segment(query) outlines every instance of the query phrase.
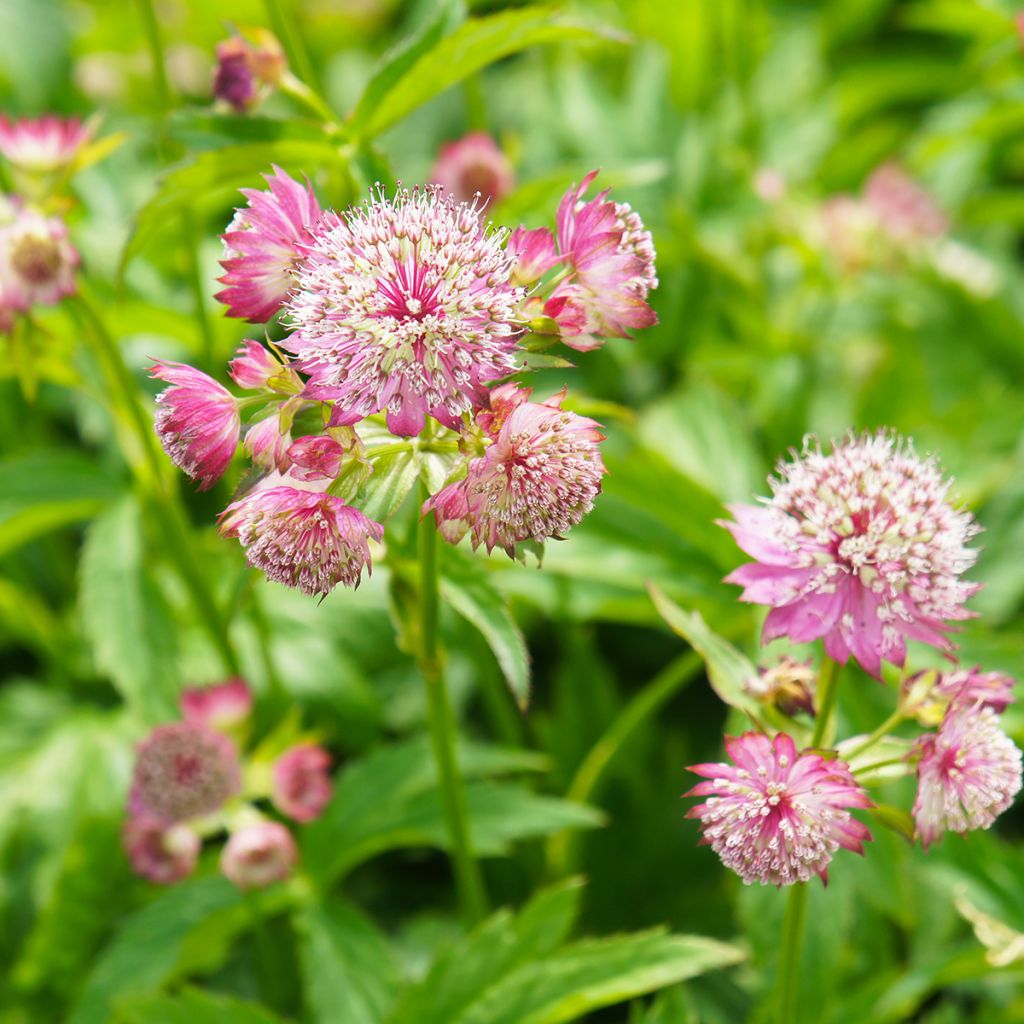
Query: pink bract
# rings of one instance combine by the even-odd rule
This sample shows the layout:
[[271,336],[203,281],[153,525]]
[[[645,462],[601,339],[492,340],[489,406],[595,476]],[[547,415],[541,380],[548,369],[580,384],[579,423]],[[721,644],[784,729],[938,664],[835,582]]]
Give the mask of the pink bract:
[[287,471],[290,464],[287,453],[292,443],[291,435],[288,430],[282,431],[281,414],[277,411],[249,427],[246,433],[243,448],[254,464],[265,469],[276,469],[283,473]]
[[239,387],[248,390],[261,390],[269,387],[272,379],[287,372],[283,365],[270,350],[254,340],[246,340],[240,346],[234,359],[229,362],[229,375]]
[[179,700],[184,721],[201,724],[221,731],[229,731],[246,720],[252,711],[253,700],[251,691],[244,680],[235,678],[216,685],[186,689]]
[[80,262],[79,254],[70,241],[66,224],[58,217],[50,217],[30,208],[16,208],[15,219],[0,229],[0,277],[4,282],[7,303],[14,309],[27,312],[33,305],[55,305],[64,297],[76,291],[74,273]]
[[227,537],[237,537],[245,549],[248,564],[265,572],[268,578],[312,595],[327,595],[338,583],[357,588],[364,567],[370,572],[369,538],[380,542],[384,528],[338,498],[319,491],[300,489],[294,486],[275,486],[253,491],[227,508],[220,517],[221,532]]
[[339,473],[344,450],[341,444],[326,435],[300,437],[287,450],[286,457],[291,465],[290,474],[296,479],[306,481],[329,480],[335,478]]
[[793,462],[780,464],[770,484],[774,495],[762,505],[730,505],[735,521],[722,522],[754,562],[742,566],[725,579],[744,588],[741,600],[772,606],[763,628],[763,643],[785,635],[798,644],[823,638],[827,655],[843,664],[852,655],[866,671],[879,677],[883,660],[902,666],[908,638],[948,650],[953,646],[945,634],[951,623],[971,616],[964,603],[979,587],[959,578],[976,560],[976,552],[965,546],[978,530],[970,513],[955,509],[947,500],[948,485],[934,460],[917,458],[910,444],[886,433],[850,437],[834,445],[829,455],[810,445]]
[[288,877],[298,861],[298,849],[288,829],[277,822],[262,821],[242,827],[231,835],[223,849],[220,862],[222,873],[241,889],[262,888]]
[[556,249],[554,236],[550,230],[544,227],[530,230],[521,227],[513,231],[508,240],[506,248],[516,255],[516,262],[513,268],[512,277],[513,282],[520,285],[530,285],[535,283],[549,270],[562,260]]
[[929,734],[918,742],[918,789],[913,811],[917,831],[926,849],[947,831],[960,833],[989,827],[999,815],[1009,807],[1021,786],[1022,757],[1020,751],[999,727],[997,714],[990,708],[954,703],[948,710],[937,733]]
[[189,365],[173,362],[160,362],[151,367],[150,376],[172,384],[157,397],[156,431],[166,453],[177,466],[199,483],[199,490],[208,490],[224,474],[238,446],[240,435],[240,421],[237,402],[224,387],[207,375]]
[[560,538],[592,509],[605,470],[598,447],[603,438],[595,421],[561,409],[562,394],[537,404],[527,401],[531,391],[502,390],[499,402],[507,407],[500,412],[494,439],[482,457],[470,461],[466,478],[446,487],[424,503],[423,514],[433,511],[438,527],[449,542],[456,542],[469,530],[473,547],[484,544],[489,552],[498,545],[514,558],[517,542],[529,540],[540,542],[552,537]]
[[136,874],[157,884],[166,885],[172,884],[190,875],[196,866],[201,845],[199,835],[186,825],[166,825],[150,818],[131,816],[125,821],[122,832],[122,842],[132,868]]
[[53,172],[71,163],[83,145],[90,141],[94,133],[95,125],[85,124],[75,118],[64,119],[53,115],[45,115],[37,119],[22,118],[14,121],[0,115],[0,154],[21,170],[31,173],[43,174]]
[[215,297],[228,307],[227,315],[259,323],[269,321],[282,306],[296,284],[296,266],[303,256],[303,247],[311,241],[311,230],[320,218],[321,210],[311,187],[297,182],[275,165],[273,176],[264,176],[270,190],[242,189],[242,194],[248,201],[248,207],[238,209],[223,238],[225,250],[221,265],[226,272],[219,280],[226,286]]
[[862,854],[864,842],[871,839],[869,829],[850,815],[849,808],[868,808],[872,803],[842,761],[810,753],[798,754],[792,739],[782,732],[772,740],[759,733],[749,732],[739,737],[726,737],[726,750],[734,763],[709,763],[692,766],[689,770],[704,778],[684,796],[707,798],[687,812],[687,816],[700,819],[704,843],[709,844],[727,866],[749,884],[756,882],[781,886],[806,881],[816,874],[827,883],[827,866],[840,847]]
[[510,162],[491,136],[482,132],[473,132],[456,141],[443,145],[431,174],[431,181],[441,186],[461,202],[471,202],[477,195],[485,201],[498,202],[511,191],[515,183],[514,175]]
[[329,772],[331,761],[330,754],[323,748],[314,744],[303,744],[288,750],[280,756],[274,765],[272,798],[275,805],[283,814],[299,822],[308,822],[318,818],[331,797],[333,788]]
[[331,425],[348,425],[385,410],[389,431],[404,437],[420,432],[428,415],[456,430],[463,414],[486,403],[486,384],[515,370],[516,339],[521,330],[517,310],[523,291],[508,284],[514,257],[503,249],[501,236],[486,230],[477,206],[458,203],[435,185],[410,191],[400,189],[392,200],[381,191],[373,200],[342,215],[326,214],[301,266],[298,285],[288,304],[294,331],[282,344],[297,355],[297,367],[308,375],[307,396],[335,402]]

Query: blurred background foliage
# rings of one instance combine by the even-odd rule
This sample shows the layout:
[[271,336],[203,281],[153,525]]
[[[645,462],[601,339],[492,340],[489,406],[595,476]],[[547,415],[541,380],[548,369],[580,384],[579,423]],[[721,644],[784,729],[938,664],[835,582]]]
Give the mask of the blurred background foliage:
[[[963,662],[1024,675],[1024,299],[1020,261],[1024,208],[1024,51],[1010,0],[607,0],[547,9],[497,2],[441,5],[430,0],[158,0],[156,25],[166,51],[166,75],[155,70],[144,5],[108,0],[1,0],[0,109],[9,114],[104,112],[103,133],[125,133],[116,152],[77,176],[70,223],[92,293],[146,396],[148,359],[181,357],[217,373],[247,331],[213,303],[219,242],[237,193],[275,163],[314,180],[322,199],[337,208],[359,199],[372,181],[424,181],[441,144],[474,128],[491,132],[514,161],[519,186],[491,212],[496,223],[550,224],[558,197],[590,168],[642,213],[659,249],[658,327],[539,376],[541,395],[571,382],[575,407],[607,423],[609,478],[594,513],[563,543],[549,544],[542,570],[447,551],[445,635],[464,734],[474,832],[495,906],[520,905],[559,876],[586,875],[586,889],[564,882],[474,938],[458,937],[414,662],[394,644],[395,586],[386,566],[356,593],[336,592],[320,605],[250,576],[236,547],[218,540],[212,523],[232,490],[182,491],[204,579],[231,618],[230,635],[257,694],[281,685],[339,762],[336,801],[303,835],[304,876],[252,904],[205,865],[198,878],[162,892],[130,876],[118,836],[133,744],[149,725],[171,716],[180,687],[225,676],[127,471],[136,456],[109,409],[76,309],[53,309],[8,342],[0,368],[0,965],[0,1020],[109,1021],[515,1022],[573,1020],[598,1006],[592,1020],[670,1024],[763,1019],[783,905],[774,889],[745,889],[702,847],[679,802],[689,763],[717,758],[727,715],[678,639],[662,626],[644,587],[649,579],[755,656],[758,616],[719,581],[742,557],[715,522],[725,503],[761,493],[772,462],[810,432],[829,438],[854,427],[892,426],[940,456],[985,528],[976,579],[985,583],[961,640]],[[928,855],[878,827],[867,858],[837,857],[827,890],[814,887],[801,994],[807,1021],[995,1024],[1024,1019],[1020,960],[992,966],[1024,928],[1022,817],[1012,811],[991,834],[948,837]],[[279,95],[245,119],[211,114],[213,48],[234,23],[274,28],[336,111],[355,109],[379,59],[400,40],[492,16],[518,18],[475,54],[462,48],[365,106],[347,140],[330,139]],[[869,252],[850,266],[821,229],[822,203],[840,193],[858,194],[873,168],[897,161],[933,194],[949,218],[954,266]],[[684,982],[702,969],[699,946],[676,949],[665,936],[580,940],[662,925],[739,944],[743,964]],[[853,668],[846,670],[839,712],[850,729],[870,728],[893,698]],[[520,1006],[513,997],[545,989],[531,957],[577,978],[581,1001],[555,1010]],[[627,738],[578,801],[564,799],[583,760],[607,731]],[[521,716],[501,680],[525,681],[522,636],[529,650],[533,703]],[[997,920],[977,936],[954,904],[954,895]],[[495,935],[526,950],[493,963]],[[475,970],[490,988],[466,1017]],[[1024,744],[1024,714],[1011,708],[1005,726]],[[301,44],[272,19],[290,9]],[[430,987],[468,990],[430,1004]],[[622,999],[677,982],[654,999]],[[402,521],[389,539],[401,553]]]

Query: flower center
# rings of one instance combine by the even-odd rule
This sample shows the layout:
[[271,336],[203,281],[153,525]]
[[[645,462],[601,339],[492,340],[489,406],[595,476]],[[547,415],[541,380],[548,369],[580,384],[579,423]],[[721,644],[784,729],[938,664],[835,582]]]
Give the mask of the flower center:
[[17,241],[11,255],[11,263],[18,274],[29,282],[37,284],[47,282],[55,276],[61,264],[61,255],[57,245],[51,238],[32,235],[26,235]]
[[391,317],[402,322],[413,321],[419,322],[432,315],[445,315],[438,296],[439,282],[429,283],[426,268],[414,260],[410,265],[406,263],[396,263],[393,274],[379,277],[377,281],[378,292],[384,300],[384,306],[377,315]]

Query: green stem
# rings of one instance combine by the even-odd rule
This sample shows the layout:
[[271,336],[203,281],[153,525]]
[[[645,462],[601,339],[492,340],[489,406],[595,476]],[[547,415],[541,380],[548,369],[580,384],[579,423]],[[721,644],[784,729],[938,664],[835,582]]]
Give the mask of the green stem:
[[330,128],[337,129],[338,116],[323,98],[303,81],[287,72],[282,77],[279,83],[279,87],[282,92],[307,109],[316,117],[321,120]]
[[199,236],[195,229],[194,219],[190,210],[185,210],[182,215],[182,227],[184,238],[184,248],[187,261],[187,276],[199,329],[201,345],[201,356],[203,367],[208,371],[212,369],[214,360],[215,340],[211,321],[205,302],[205,292],[201,266]]
[[283,47],[290,63],[301,79],[312,86],[316,84],[315,72],[303,37],[295,20],[290,0],[264,0],[264,6],[273,31],[277,36]]
[[[595,790],[608,767],[637,728],[677,693],[697,677],[703,665],[703,659],[692,649],[677,657],[649,681],[633,698],[591,749],[578,768],[566,793],[566,798],[583,804]],[[548,845],[548,861],[559,875],[571,871],[571,835],[564,832],[553,836]]]
[[807,883],[800,882],[790,886],[783,920],[777,979],[777,1024],[798,1024],[798,1004],[797,1000],[800,957],[807,909],[808,891]]
[[848,763],[869,749],[905,719],[901,710],[897,709],[859,745],[844,755],[844,758]]
[[832,723],[834,716],[838,689],[837,684],[838,664],[823,653],[817,689],[817,699],[818,707],[814,730],[810,742],[810,747],[819,747],[824,743],[829,742]]
[[854,776],[860,776],[879,769],[900,764],[904,764],[908,761],[905,755],[878,761],[852,770]]
[[[432,516],[421,518],[418,528],[420,573],[419,612],[419,664],[426,685],[428,717],[439,788],[448,834],[459,902],[468,925],[477,923],[486,914],[486,896],[479,864],[472,851],[467,800],[458,767],[456,751],[456,726],[444,675],[439,644],[439,538]],[[430,494],[421,483],[421,500],[425,501]]]
[[163,44],[158,19],[151,0],[137,0],[149,49],[153,68],[153,80],[155,85],[161,113],[166,113],[171,107],[171,93],[167,75]]

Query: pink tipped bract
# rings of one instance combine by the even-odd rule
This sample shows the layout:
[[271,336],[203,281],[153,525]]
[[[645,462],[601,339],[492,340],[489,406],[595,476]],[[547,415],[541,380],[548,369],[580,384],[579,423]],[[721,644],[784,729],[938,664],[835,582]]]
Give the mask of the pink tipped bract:
[[762,505],[730,505],[734,520],[723,524],[754,562],[742,566],[725,579],[744,588],[741,600],[771,606],[763,631],[764,643],[784,635],[799,643],[823,638],[827,655],[844,664],[851,654],[867,672],[879,677],[883,660],[902,666],[908,638],[948,650],[953,647],[946,635],[951,623],[971,616],[964,603],[979,587],[959,578],[976,560],[976,552],[965,546],[978,530],[970,513],[955,509],[946,498],[949,487],[934,460],[917,458],[909,444],[886,433],[846,438],[828,454],[809,446],[798,459],[778,465],[778,477],[769,481],[774,495]]
[[253,703],[252,691],[244,680],[236,678],[211,686],[185,689],[179,701],[184,721],[201,724],[221,731],[228,731],[244,722],[251,714]]
[[329,772],[331,761],[330,754],[323,748],[314,744],[303,744],[288,750],[280,756],[274,765],[272,798],[275,805],[283,814],[299,822],[308,822],[318,818],[331,797],[333,789]]
[[222,874],[241,889],[262,888],[288,877],[297,863],[299,854],[293,838],[287,828],[277,822],[263,821],[243,827],[231,835],[223,849],[220,862]]
[[791,738],[782,732],[772,740],[762,734],[749,732],[739,737],[726,737],[726,750],[734,763],[701,763],[688,769],[705,779],[684,795],[707,798],[687,812],[687,817],[700,819],[703,839],[747,885],[756,882],[781,886],[806,881],[816,874],[827,882],[827,866],[840,847],[862,854],[864,842],[871,839],[869,829],[850,815],[849,808],[869,808],[871,802],[844,762],[811,753],[798,754]]
[[12,120],[0,115],[0,154],[19,169],[29,173],[44,174],[59,170],[72,162],[81,148],[92,138],[94,127],[75,118],[64,119],[53,115],[45,115],[37,119],[24,118]]

